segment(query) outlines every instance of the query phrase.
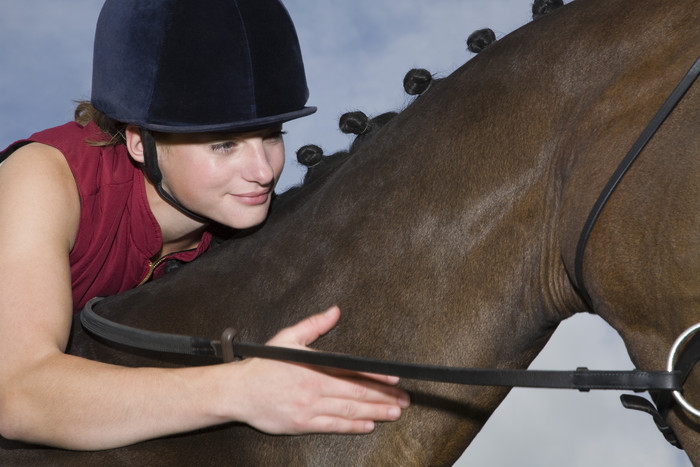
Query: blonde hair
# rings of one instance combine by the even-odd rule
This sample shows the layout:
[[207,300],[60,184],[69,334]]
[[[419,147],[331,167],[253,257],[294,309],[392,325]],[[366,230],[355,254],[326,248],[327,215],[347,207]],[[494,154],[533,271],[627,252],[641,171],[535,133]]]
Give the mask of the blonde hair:
[[87,140],[86,143],[92,146],[104,147],[109,146],[115,146],[121,144],[125,144],[126,140],[124,133],[127,123],[119,122],[103,114],[99,111],[88,101],[78,101],[74,116],[75,121],[80,125],[85,126],[91,122],[95,123],[105,135],[105,139],[97,140]]

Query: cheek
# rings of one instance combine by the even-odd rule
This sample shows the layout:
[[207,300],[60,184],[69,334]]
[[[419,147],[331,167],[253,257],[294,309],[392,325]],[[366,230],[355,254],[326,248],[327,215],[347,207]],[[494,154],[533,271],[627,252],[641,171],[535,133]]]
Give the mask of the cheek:
[[202,171],[201,162],[195,151],[186,146],[184,147],[165,147],[159,150],[159,165],[164,175],[171,183],[182,184],[189,184],[190,175],[195,176]]
[[205,184],[209,181],[212,181],[214,176],[221,173],[216,168],[211,166],[211,164],[204,164],[200,162],[191,161],[187,164],[184,164],[181,168],[181,172],[182,178],[189,187],[196,187]]
[[210,181],[217,184],[220,180],[230,179],[233,173],[240,169],[229,158],[204,155],[200,157],[196,158],[190,160],[187,169],[190,173],[190,178],[197,179],[201,182]]
[[204,158],[198,159],[195,158],[187,159],[182,158],[178,163],[168,167],[169,171],[165,172],[165,178],[170,186],[175,190],[181,192],[180,196],[196,196],[209,189],[217,188],[224,184],[228,179],[225,168],[217,166],[217,165],[208,161]]

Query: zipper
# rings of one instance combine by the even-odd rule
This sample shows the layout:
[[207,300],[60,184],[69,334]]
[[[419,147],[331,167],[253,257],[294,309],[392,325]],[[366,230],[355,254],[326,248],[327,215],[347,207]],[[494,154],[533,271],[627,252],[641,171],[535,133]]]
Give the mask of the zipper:
[[153,262],[149,260],[148,267],[149,269],[146,275],[136,287],[140,287],[141,286],[150,280],[156,268],[161,264],[167,260],[171,258],[171,255],[166,255],[157,260],[158,261]]
[[187,252],[196,250],[199,247],[197,247],[186,250],[172,252],[160,258],[154,262],[149,260],[148,265],[148,271],[145,277],[138,283],[136,287],[139,287],[143,285],[151,279],[154,273],[155,269],[167,260],[174,259],[176,255]]

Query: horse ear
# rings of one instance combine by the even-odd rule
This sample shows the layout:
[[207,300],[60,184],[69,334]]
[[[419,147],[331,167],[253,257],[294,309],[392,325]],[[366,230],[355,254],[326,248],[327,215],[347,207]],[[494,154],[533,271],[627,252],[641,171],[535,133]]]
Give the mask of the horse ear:
[[367,131],[369,126],[369,119],[366,114],[360,111],[344,113],[340,118],[339,123],[340,130],[344,133],[349,134],[361,135]]
[[305,145],[300,148],[296,153],[298,162],[307,167],[313,167],[321,161],[323,157],[323,150],[319,146],[313,145]]
[[403,85],[405,92],[409,95],[418,95],[423,93],[430,85],[433,78],[431,73],[425,69],[417,69],[415,68],[410,70],[406,74],[403,81]]
[[494,42],[496,41],[496,37],[494,31],[488,28],[478,30],[474,31],[467,39],[467,46],[468,50],[474,53],[479,53]]

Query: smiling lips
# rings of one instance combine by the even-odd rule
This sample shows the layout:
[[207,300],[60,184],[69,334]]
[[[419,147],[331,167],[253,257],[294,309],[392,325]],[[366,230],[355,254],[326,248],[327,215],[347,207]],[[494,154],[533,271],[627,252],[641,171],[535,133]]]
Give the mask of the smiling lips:
[[252,206],[255,206],[263,204],[267,201],[271,190],[265,190],[263,191],[259,191],[241,194],[233,195],[239,201],[244,204]]

